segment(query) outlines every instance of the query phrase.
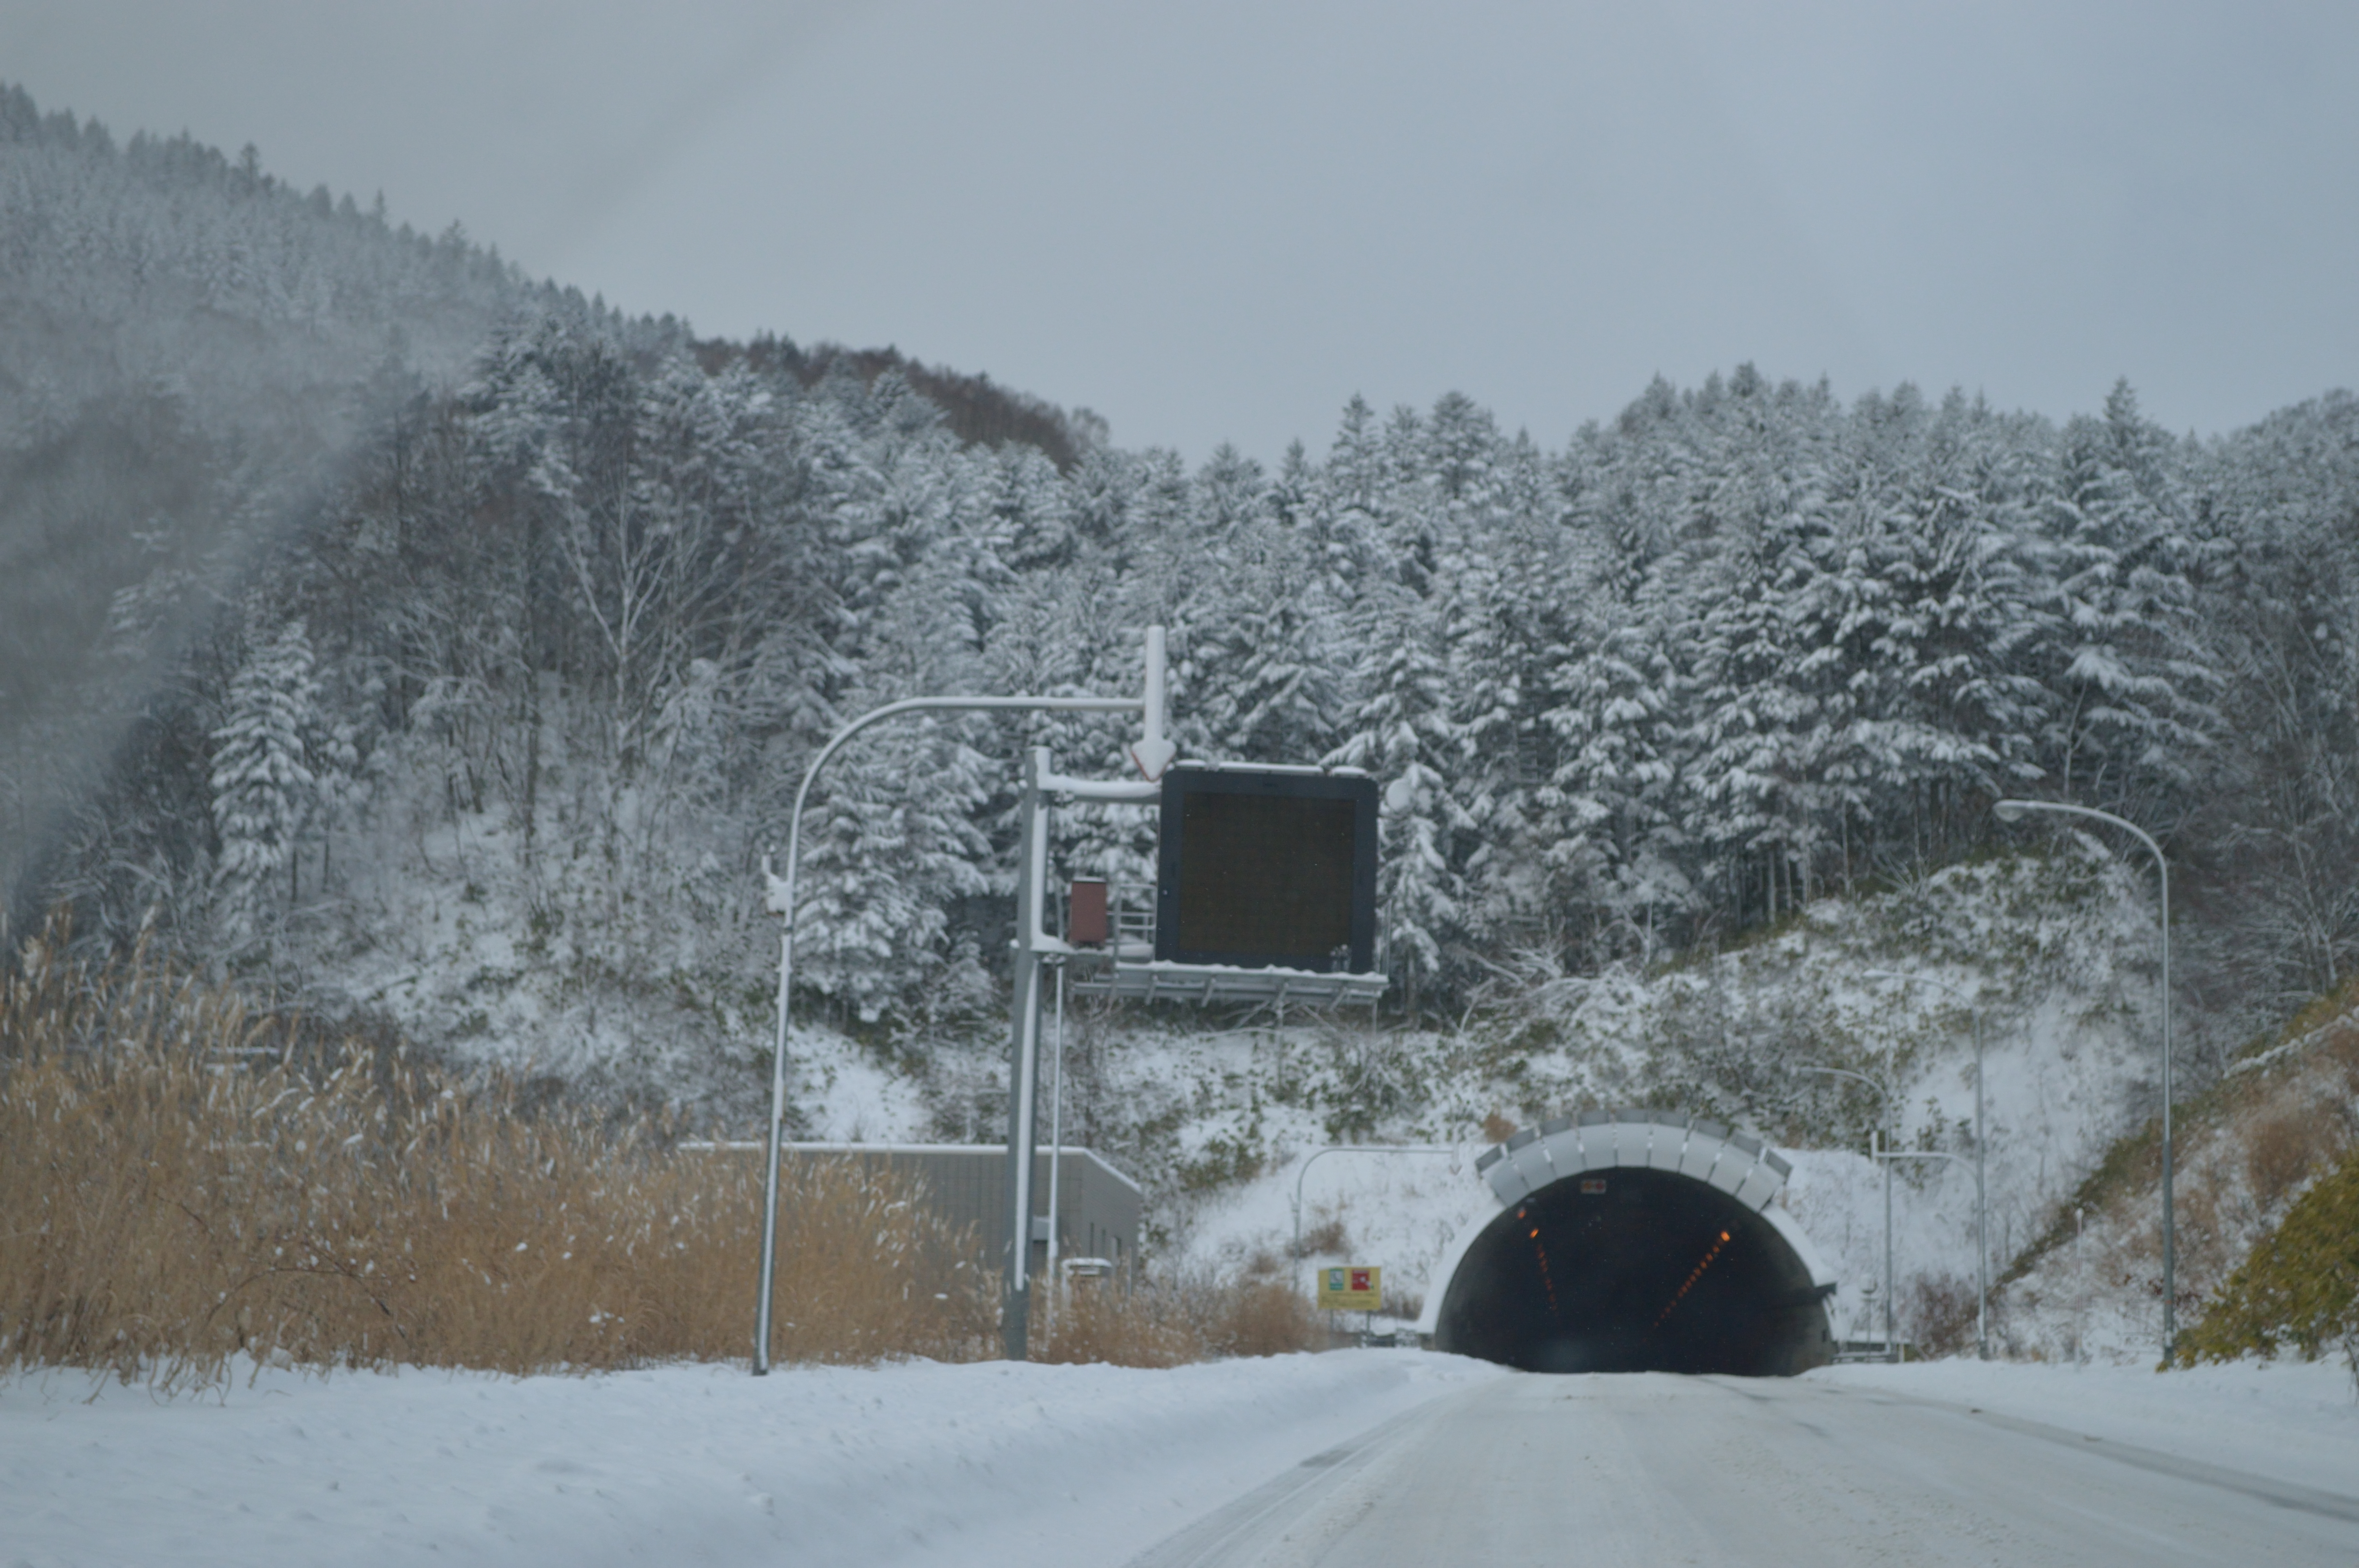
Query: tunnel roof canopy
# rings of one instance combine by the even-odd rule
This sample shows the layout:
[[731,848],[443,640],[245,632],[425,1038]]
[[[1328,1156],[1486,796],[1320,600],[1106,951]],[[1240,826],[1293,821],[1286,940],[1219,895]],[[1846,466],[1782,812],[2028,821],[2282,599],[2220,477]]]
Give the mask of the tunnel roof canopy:
[[1764,1211],[1783,1186],[1792,1167],[1761,1141],[1712,1121],[1676,1111],[1625,1107],[1588,1110],[1551,1119],[1516,1133],[1477,1158],[1476,1167],[1503,1204],[1511,1204],[1553,1182],[1590,1171],[1623,1167],[1671,1171],[1706,1182],[1756,1212]]

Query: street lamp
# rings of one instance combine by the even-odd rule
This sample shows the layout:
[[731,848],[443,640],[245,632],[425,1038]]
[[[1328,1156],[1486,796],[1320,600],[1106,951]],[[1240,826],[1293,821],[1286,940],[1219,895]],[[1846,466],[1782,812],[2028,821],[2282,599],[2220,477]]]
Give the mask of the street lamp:
[[[835,732],[808,764],[789,814],[784,876],[776,875],[766,856],[763,863],[768,912],[783,917],[752,1369],[756,1377],[769,1371],[801,819],[813,787],[826,763],[857,735],[876,723],[917,714],[950,712],[1140,712],[1145,735],[1128,752],[1147,783],[1049,780],[1060,793],[1082,798],[1141,802],[1157,797],[1157,780],[1177,753],[1165,736],[1165,633],[1156,625],[1147,631],[1145,683],[1141,697],[1118,698],[1090,696],[926,696],[888,703],[858,717]],[[1028,758],[1022,816],[1011,1048],[1008,1193],[1011,1211],[1003,1328],[1010,1358],[1024,1359],[1028,1322],[1031,1180],[1035,1142],[1040,968],[1045,957],[1067,949],[1042,934],[1039,898],[1045,882],[1046,831],[1043,790],[1049,776],[1049,751],[1036,745]]]
[[[1892,1171],[1889,1164],[1885,1164],[1885,1243],[1884,1336],[1887,1359],[1893,1357],[1895,1343]],[[1854,1070],[1808,1064],[1795,1065],[1794,1071],[1848,1078],[1865,1084],[1879,1096],[1887,1129],[1896,1132],[1889,1089],[1867,1076]],[[1875,1143],[1872,1138],[1871,1157],[1875,1158]]]
[[2003,823],[2017,823],[2028,812],[2039,811],[2091,818],[2133,834],[2153,854],[2158,870],[2161,965],[2160,1000],[2163,1068],[2161,1127],[2164,1362],[2168,1366],[2175,1347],[2175,1232],[2173,1195],[2172,1113],[2173,1082],[2168,865],[2158,841],[2136,825],[2113,814],[2093,808],[2060,803],[2003,799],[1994,803],[1993,812]]
[[1984,1085],[1984,1033],[1980,1010],[1962,988],[1930,976],[1910,972],[1873,969],[1864,972],[1866,978],[1920,983],[1939,989],[1955,998],[1969,1011],[1975,1053],[1975,1176],[1977,1194],[1978,1306],[1977,1311],[1978,1359],[1989,1360],[1987,1328],[1988,1265],[1986,1184],[1986,1134]]

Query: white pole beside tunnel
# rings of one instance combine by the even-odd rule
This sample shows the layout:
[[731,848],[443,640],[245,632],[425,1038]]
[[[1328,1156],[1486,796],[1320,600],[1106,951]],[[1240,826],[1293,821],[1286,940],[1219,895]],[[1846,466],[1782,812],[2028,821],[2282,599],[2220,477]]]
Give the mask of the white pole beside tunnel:
[[1049,754],[1046,747],[1033,747],[1027,754],[1013,960],[1014,976],[1007,1166],[1008,1247],[1003,1290],[1003,1353],[1013,1361],[1027,1357],[1034,1165],[1037,1132],[1042,896],[1046,867],[1046,810],[1039,782],[1049,773]]

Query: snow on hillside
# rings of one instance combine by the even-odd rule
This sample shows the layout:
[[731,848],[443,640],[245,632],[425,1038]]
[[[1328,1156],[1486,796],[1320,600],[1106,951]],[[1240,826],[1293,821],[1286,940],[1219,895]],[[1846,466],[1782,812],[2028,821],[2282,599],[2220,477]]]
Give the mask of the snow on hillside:
[[[1840,1066],[1890,1085],[1902,1148],[1962,1157],[1909,1162],[1895,1172],[1894,1244],[1903,1326],[1953,1311],[1971,1298],[1974,1267],[1973,1035],[1967,1012],[1941,984],[1977,1000],[1984,1014],[1990,1246],[1994,1279],[2146,1106],[2154,1089],[2150,910],[2134,876],[2086,846],[2082,853],[1956,866],[1890,892],[1820,901],[1774,936],[1706,960],[1584,979],[1559,979],[1453,1031],[1400,1032],[1346,1018],[1190,1033],[1182,1022],[1104,1022],[1082,1125],[1150,1176],[1150,1203],[1173,1256],[1189,1266],[1275,1272],[1291,1247],[1296,1181],[1302,1178],[1306,1266],[1346,1261],[1384,1265],[1395,1301],[1413,1304],[1435,1284],[1429,1273],[1459,1227],[1487,1209],[1473,1162],[1498,1129],[1588,1104],[1652,1104],[1688,1109],[1760,1131],[1790,1153],[1796,1170],[1783,1198],[1843,1281],[1836,1325],[1847,1332],[1861,1314],[1861,1285],[1884,1274],[1883,1176],[1864,1155],[1878,1101],[1854,1081],[1797,1072],[1804,1065]],[[1449,1145],[1453,1154],[1327,1155],[1303,1173],[1313,1152],[1339,1141]],[[2134,1346],[2147,1332],[2126,1308],[2118,1341]],[[1872,978],[1881,968],[1922,978],[1907,982]]]
[[[1412,1030],[1355,1013],[1216,1020],[1185,1010],[1115,1011],[1075,1001],[1067,1013],[1066,1140],[1096,1147],[1147,1185],[1150,1238],[1180,1269],[1277,1274],[1292,1249],[1295,1182],[1314,1152],[1338,1143],[1441,1144],[1452,1154],[1324,1156],[1303,1180],[1304,1267],[1343,1261],[1382,1264],[1401,1315],[1412,1317],[1453,1234],[1486,1208],[1473,1160],[1503,1129],[1587,1105],[1649,1104],[1686,1109],[1761,1133],[1795,1159],[1786,1202],[1844,1284],[1834,1305],[1839,1331],[1875,1332],[1860,1287],[1884,1276],[1883,1176],[1864,1157],[1887,1088],[1902,1149],[1960,1158],[1907,1162],[1893,1180],[1897,1313],[1911,1333],[1970,1303],[1975,1271],[1972,998],[1984,1021],[1991,1270],[1995,1279],[2117,1136],[2143,1116],[2155,1090],[2150,910],[2138,880],[2093,843],[2062,853],[1951,866],[1886,892],[1818,900],[1776,932],[1721,955],[1585,977],[1534,973],[1454,1027]],[[529,876],[503,817],[462,816],[450,827],[386,819],[355,887],[373,939],[344,959],[342,984],[466,1056],[514,1071],[656,1088],[749,1121],[774,1026],[771,930],[748,924],[744,983],[732,990],[622,914],[590,949],[537,911],[592,908],[601,862],[547,845]],[[815,1022],[799,1022],[789,1067],[798,1134],[832,1139],[993,1141],[1005,1126],[1005,1035],[989,1017],[882,1052]],[[2127,1300],[2089,1339],[2107,1354],[2143,1355],[2152,1313]],[[639,971],[616,986],[593,960],[618,948],[641,954]],[[1833,1066],[1873,1082],[1807,1073]]]
[[[2298,1200],[2346,1155],[2359,1129],[2359,1010],[2348,988],[2324,998],[2273,1046],[2243,1056],[2216,1085],[2179,1100],[2174,1131],[2175,1276],[2180,1330],[2194,1328],[2260,1239],[2277,1228]],[[2059,1359],[2094,1357],[2155,1362],[2162,1339],[2161,1165],[2157,1140],[2143,1139],[2109,1165],[2105,1180],[2083,1191],[2004,1293],[1999,1308],[2011,1353]]]

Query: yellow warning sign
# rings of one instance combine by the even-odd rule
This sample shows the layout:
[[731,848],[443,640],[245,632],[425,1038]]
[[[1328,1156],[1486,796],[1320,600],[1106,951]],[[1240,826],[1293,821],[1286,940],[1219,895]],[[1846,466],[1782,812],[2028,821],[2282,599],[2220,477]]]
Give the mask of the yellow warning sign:
[[1375,1311],[1382,1308],[1381,1268],[1371,1266],[1344,1266],[1320,1270],[1315,1302],[1319,1307],[1332,1310]]

